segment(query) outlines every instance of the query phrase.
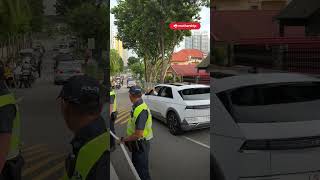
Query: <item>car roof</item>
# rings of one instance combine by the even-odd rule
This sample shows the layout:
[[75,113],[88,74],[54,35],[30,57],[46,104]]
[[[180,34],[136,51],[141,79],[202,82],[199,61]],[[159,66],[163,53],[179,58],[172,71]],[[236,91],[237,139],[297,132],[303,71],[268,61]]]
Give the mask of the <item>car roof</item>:
[[159,84],[155,86],[165,86],[170,87],[179,91],[180,90],[182,90],[192,88],[208,88],[211,86],[199,84],[193,84],[189,85],[181,83],[178,83],[178,87],[177,85],[174,84],[176,83],[172,83],[168,84]]
[[320,79],[306,75],[294,73],[260,73],[258,74],[250,74],[234,76],[224,78],[220,79],[214,79],[213,85],[213,90],[216,94],[217,93],[238,88],[243,87],[257,85],[270,84],[281,83],[285,83],[306,82],[320,82]]

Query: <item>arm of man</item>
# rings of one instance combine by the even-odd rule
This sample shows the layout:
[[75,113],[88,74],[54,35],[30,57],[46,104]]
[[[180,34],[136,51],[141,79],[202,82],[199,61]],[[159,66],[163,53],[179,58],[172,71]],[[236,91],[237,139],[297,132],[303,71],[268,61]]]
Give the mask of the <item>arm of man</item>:
[[148,112],[147,110],[143,110],[138,117],[136,121],[136,129],[134,134],[130,136],[124,138],[123,140],[124,142],[127,141],[134,141],[139,139],[143,137],[143,134],[146,122],[147,122],[148,116]]
[[0,124],[0,172],[1,172],[3,168],[6,161],[6,158],[9,151],[10,146],[11,132],[12,132],[13,122],[15,118],[16,113],[16,109],[15,105],[9,105],[2,107],[0,110],[0,115],[1,119]]

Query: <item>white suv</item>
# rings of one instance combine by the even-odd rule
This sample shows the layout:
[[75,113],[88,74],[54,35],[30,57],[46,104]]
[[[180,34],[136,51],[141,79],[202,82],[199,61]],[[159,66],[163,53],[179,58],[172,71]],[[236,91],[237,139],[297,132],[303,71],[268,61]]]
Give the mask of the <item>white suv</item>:
[[144,95],[143,99],[149,107],[153,116],[154,117],[165,122],[168,126],[171,134],[175,135],[181,134],[183,131],[194,130],[192,129],[210,128],[210,87],[205,85],[201,85],[167,84],[159,84],[152,90]]
[[220,79],[215,79],[212,85],[212,100],[214,104],[212,112],[214,114],[211,129],[211,158],[213,166],[211,170],[214,176],[214,180],[269,180],[273,179],[282,180],[308,180],[319,179],[320,175],[320,113],[319,109],[320,105],[320,79],[315,78],[303,75],[287,73],[271,73],[269,74],[260,74],[242,75]]

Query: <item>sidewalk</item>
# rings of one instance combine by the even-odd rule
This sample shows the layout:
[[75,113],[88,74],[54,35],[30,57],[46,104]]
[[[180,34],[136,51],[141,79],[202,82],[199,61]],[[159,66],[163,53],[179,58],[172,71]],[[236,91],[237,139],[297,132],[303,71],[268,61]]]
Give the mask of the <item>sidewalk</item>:
[[112,164],[110,160],[110,166],[111,164],[110,169],[110,180],[119,180],[119,179]]

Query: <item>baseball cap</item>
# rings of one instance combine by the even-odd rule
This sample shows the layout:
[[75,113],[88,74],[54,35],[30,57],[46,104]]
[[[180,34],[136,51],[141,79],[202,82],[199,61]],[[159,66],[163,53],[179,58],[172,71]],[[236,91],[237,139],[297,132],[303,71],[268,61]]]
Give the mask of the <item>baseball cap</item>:
[[69,79],[68,80],[64,85],[58,97],[63,99],[68,102],[90,108],[98,108],[100,105],[100,86],[98,81],[93,78],[86,75],[80,75],[78,76],[74,76]]
[[138,95],[142,94],[142,88],[139,86],[132,86],[131,88],[130,86],[129,93],[134,95]]

